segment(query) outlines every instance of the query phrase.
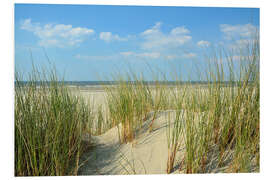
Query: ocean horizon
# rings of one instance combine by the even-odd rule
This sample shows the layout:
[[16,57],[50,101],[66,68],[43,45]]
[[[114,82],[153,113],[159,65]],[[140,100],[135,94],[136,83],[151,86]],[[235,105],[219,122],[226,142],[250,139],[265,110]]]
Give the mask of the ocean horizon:
[[[116,85],[123,82],[134,84],[138,83],[139,82],[135,81],[57,81],[59,82],[69,86],[88,86],[107,85]],[[167,85],[188,84],[194,85],[198,84],[199,85],[205,85],[215,83],[217,82],[201,81],[140,81],[139,83],[141,83],[142,82],[143,84],[152,85],[158,84]],[[222,81],[218,83],[222,83],[224,85],[237,85],[237,82],[226,81]],[[31,81],[17,81],[19,82],[14,82],[16,86],[16,83],[21,83],[21,85],[28,85],[30,82]],[[40,81],[35,81],[34,83],[36,83],[38,85],[42,84],[41,83]],[[46,81],[46,83],[50,83],[52,81]],[[44,82],[44,81],[42,82],[43,84]],[[34,82],[31,82],[32,83]]]

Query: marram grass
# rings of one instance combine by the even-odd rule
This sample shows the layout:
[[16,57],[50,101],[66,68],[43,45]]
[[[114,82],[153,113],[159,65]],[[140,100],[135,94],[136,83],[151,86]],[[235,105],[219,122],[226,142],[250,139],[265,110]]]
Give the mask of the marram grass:
[[91,119],[91,110],[84,104],[82,100],[74,96],[71,96],[67,88],[60,82],[57,79],[54,72],[48,73],[49,77],[40,73],[35,70],[29,77],[27,84],[21,82],[22,78],[17,72],[15,83],[15,176],[43,176],[66,175],[73,175],[77,174],[79,163],[79,159],[82,152],[82,132],[90,130],[86,127],[89,127]]
[[[211,64],[206,72],[208,79],[208,87],[195,86],[192,90],[179,98],[176,98],[176,110],[185,109],[185,115],[181,123],[177,117],[173,126],[169,126],[170,132],[183,132],[182,137],[175,133],[168,139],[169,145],[169,153],[167,171],[169,174],[173,168],[175,152],[174,148],[181,142],[185,142],[184,156],[180,161],[179,171],[186,173],[234,172],[259,172],[260,148],[260,90],[259,67],[259,45],[257,41],[247,47],[249,54],[242,57],[237,70],[232,62],[232,55],[220,60],[215,56],[209,59]],[[225,80],[225,68],[223,62],[227,62],[227,69],[229,69],[229,80],[224,85]],[[186,124],[179,129],[178,123]]]

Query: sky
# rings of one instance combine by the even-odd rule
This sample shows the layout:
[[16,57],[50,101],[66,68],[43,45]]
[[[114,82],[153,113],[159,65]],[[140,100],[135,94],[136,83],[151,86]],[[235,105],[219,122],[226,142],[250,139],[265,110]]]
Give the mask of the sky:
[[[133,6],[85,5],[63,5],[41,4],[15,4],[15,69],[27,73],[31,72],[32,64],[41,67],[54,66],[59,74],[69,81],[87,81],[110,80],[117,74],[131,71],[142,74],[148,80],[154,80],[153,72],[163,72],[168,79],[176,73],[180,73],[186,78],[197,80],[197,74],[192,70],[207,66],[206,57],[211,56],[211,53],[216,52],[218,48],[222,47],[229,50],[245,47],[251,41],[254,34],[259,28],[259,8],[235,8],[179,7]],[[239,61],[237,52],[234,56],[235,61]]]

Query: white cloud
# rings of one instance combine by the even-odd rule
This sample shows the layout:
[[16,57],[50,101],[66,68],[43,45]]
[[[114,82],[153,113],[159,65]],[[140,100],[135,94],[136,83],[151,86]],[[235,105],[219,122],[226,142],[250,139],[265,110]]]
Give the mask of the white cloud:
[[161,54],[158,52],[146,52],[138,53],[130,51],[126,51],[128,52],[121,52],[117,54],[109,55],[99,55],[95,56],[83,55],[79,54],[75,55],[76,60],[77,59],[88,60],[111,60],[116,59],[118,60],[122,58],[128,58],[145,59],[157,59],[161,57]]
[[31,19],[26,19],[21,22],[20,27],[21,29],[34,33],[34,35],[38,37],[39,39],[39,44],[40,46],[53,47],[59,47],[61,48],[69,46],[74,46],[78,45],[84,41],[87,36],[94,34],[94,30],[92,29],[85,28],[81,27],[73,27],[72,25],[58,24],[46,24],[43,26],[39,24],[41,23],[32,23]]
[[127,52],[120,52],[120,56],[121,55],[126,57],[134,55],[134,52],[129,51]]
[[233,43],[229,45],[230,48],[236,50],[240,50],[248,47],[252,44],[252,40],[248,39],[239,39],[241,40],[237,40],[233,42]]
[[92,55],[86,55],[79,54],[75,55],[76,60],[77,59],[86,60],[114,60],[119,58],[119,55],[94,55],[96,56]]
[[258,42],[259,34],[258,27],[251,24],[237,25],[222,24],[221,26],[220,24],[220,29],[223,34],[224,41],[221,45],[234,51],[235,52],[240,53],[240,51],[248,51],[248,49],[252,48],[252,47],[257,40]]
[[161,31],[161,27],[162,23],[161,22],[157,22],[152,28],[148,29],[141,33],[141,35],[144,39],[144,41],[141,46],[143,50],[144,49],[165,49],[178,47],[186,43],[192,39],[193,38],[189,35],[187,35],[190,31],[183,26],[179,27],[177,27],[171,30],[170,33],[166,34]]
[[190,33],[190,31],[183,26],[181,27],[177,27],[171,30],[171,35],[180,35]]
[[140,58],[145,58],[156,59],[160,57],[160,53],[158,52],[152,52],[148,53],[150,52],[144,52],[146,53],[142,53],[135,55]]
[[190,53],[186,52],[186,53],[180,55],[176,54],[172,54],[156,52],[140,52],[127,51],[123,52],[120,52],[115,54],[109,55],[98,55],[94,56],[90,55],[83,55],[79,54],[75,55],[76,60],[77,59],[88,60],[125,60],[129,59],[129,60],[133,59],[137,60],[141,59],[150,60],[160,59],[167,60],[176,60],[176,59],[180,60],[184,58],[187,59],[195,58],[197,55],[194,53]]
[[172,54],[170,55],[166,55],[165,54],[164,59],[169,60],[180,58],[179,55],[176,55]]
[[251,24],[239,25],[233,25],[225,24],[221,24],[220,27],[221,32],[225,33],[224,34],[225,39],[230,40],[237,38],[252,38],[258,30],[257,27]]
[[127,52],[120,52],[120,55],[124,57],[130,57],[143,58],[156,59],[161,57],[161,54],[158,52],[149,52],[137,53],[129,51]]
[[162,24],[161,22],[159,22],[155,23],[155,25],[150,29],[148,29],[141,33],[143,36],[149,36],[147,37],[151,36],[155,36],[160,34],[161,32],[160,33],[160,28]]
[[195,58],[197,55],[194,53],[186,53],[182,56],[185,58]]
[[255,44],[260,43],[257,41],[259,40],[255,38],[253,39],[242,39],[236,40],[231,43],[229,43],[228,47],[233,50],[237,52],[243,52],[243,51],[247,53],[247,52],[253,48]]
[[120,36],[116,34],[112,34],[111,32],[101,32],[99,36],[101,40],[103,40],[107,42],[116,41],[126,41],[128,40],[128,36],[127,38],[120,37]]
[[121,57],[126,57],[124,58],[131,57],[142,59],[142,58],[151,59],[158,59],[171,60],[180,59],[187,58],[185,59],[195,58],[197,55],[194,53],[185,53],[180,55],[178,54],[163,53],[157,52],[148,52],[138,53],[130,51],[126,51],[128,52],[121,52],[119,53]]
[[207,41],[201,40],[202,41],[198,41],[197,44],[199,47],[208,47],[212,44],[211,43]]

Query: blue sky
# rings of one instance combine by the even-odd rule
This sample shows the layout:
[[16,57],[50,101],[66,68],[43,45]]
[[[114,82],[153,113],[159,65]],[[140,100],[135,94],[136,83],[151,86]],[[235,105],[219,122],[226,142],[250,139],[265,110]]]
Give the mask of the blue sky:
[[[188,78],[189,74],[195,81],[196,79],[190,69],[195,64],[202,68],[207,62],[204,57],[220,46],[230,49],[245,46],[252,37],[253,33],[259,28],[259,9],[251,8],[211,8],[189,7],[164,7],[142,6],[105,6],[83,5],[45,5],[15,4],[15,67],[24,72],[31,72],[32,62],[39,66],[49,66],[45,53],[49,58],[51,63],[55,65],[58,72],[68,80],[75,81],[110,80],[112,74],[125,72],[131,69],[136,72],[143,72],[146,78],[150,80],[153,76],[149,69],[161,71],[169,76],[171,72],[180,72]],[[237,59],[237,53],[234,58]]]

